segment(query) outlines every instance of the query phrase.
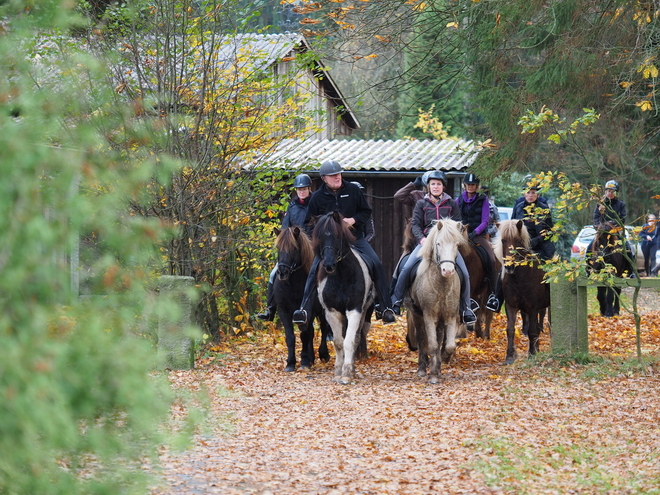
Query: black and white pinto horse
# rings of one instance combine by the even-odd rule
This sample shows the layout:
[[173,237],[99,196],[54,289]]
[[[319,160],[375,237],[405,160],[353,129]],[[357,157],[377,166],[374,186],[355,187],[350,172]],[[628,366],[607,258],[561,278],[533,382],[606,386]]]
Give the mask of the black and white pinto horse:
[[333,331],[336,358],[335,367],[335,380],[346,385],[355,378],[355,356],[361,341],[366,341],[366,335],[370,329],[370,320],[374,305],[374,292],[373,281],[367,265],[358,252],[351,246],[356,240],[339,212],[332,212],[317,218],[312,239],[315,253],[321,260],[317,276],[317,289],[320,302],[325,312],[325,316]]
[[515,326],[518,310],[522,315],[523,325],[527,326],[527,333],[529,340],[529,355],[535,355],[539,349],[539,339],[545,313],[550,305],[550,289],[548,284],[543,282],[545,273],[540,266],[539,260],[534,256],[530,246],[530,237],[522,220],[504,220],[499,225],[503,247],[504,267],[502,283],[507,319],[507,348],[505,364],[511,364],[516,360],[515,339]]
[[[293,312],[300,307],[306,281],[314,256],[311,240],[298,226],[281,229],[274,229],[277,236],[275,243],[278,253],[277,276],[274,281],[273,290],[274,299],[277,305],[279,318],[285,329],[285,335],[288,352],[287,363],[284,371],[289,372],[296,371],[296,337],[292,320]],[[330,358],[327,345],[326,338],[330,331],[330,327],[326,321],[321,307],[317,300],[314,305],[313,313],[307,324],[299,324],[301,345],[301,352],[300,365],[301,369],[310,369],[315,360],[314,347],[314,319],[318,318],[321,331],[321,341],[319,347],[319,358],[326,363]]]
[[416,277],[405,300],[409,312],[407,317],[413,321],[413,326],[409,325],[409,333],[414,329],[415,335],[409,335],[408,342],[415,342],[418,346],[418,376],[423,377],[427,374],[426,368],[429,367],[429,383],[437,384],[440,376],[441,361],[449,362],[456,348],[456,337],[460,321],[461,285],[455,262],[459,246],[467,245],[468,241],[465,234],[466,227],[461,223],[448,219],[438,221],[431,229],[419,253],[422,260]]
[[[625,242],[618,234],[608,231],[597,229],[596,235],[591,245],[587,258],[588,271],[593,272],[599,272],[608,271],[616,277],[624,277],[624,272],[629,269],[629,263],[624,256]],[[597,286],[597,297],[599,304],[601,315],[605,317],[612,317],[620,314],[620,301],[621,287]]]

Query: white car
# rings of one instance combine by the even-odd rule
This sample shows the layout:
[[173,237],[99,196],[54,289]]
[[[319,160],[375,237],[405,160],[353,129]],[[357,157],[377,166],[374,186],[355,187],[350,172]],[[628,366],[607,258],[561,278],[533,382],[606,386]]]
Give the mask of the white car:
[[[593,226],[585,226],[579,232],[571,248],[571,259],[580,260],[584,258],[587,250],[594,238],[596,231]],[[640,250],[639,245],[636,241],[630,243],[633,255],[635,257],[638,270],[644,270],[644,264],[643,255],[636,255]],[[629,239],[637,237],[633,226],[626,225],[626,237]]]
[[500,207],[498,206],[497,208],[499,216],[501,221],[508,220],[510,220],[512,216],[512,212],[513,208],[509,207]]

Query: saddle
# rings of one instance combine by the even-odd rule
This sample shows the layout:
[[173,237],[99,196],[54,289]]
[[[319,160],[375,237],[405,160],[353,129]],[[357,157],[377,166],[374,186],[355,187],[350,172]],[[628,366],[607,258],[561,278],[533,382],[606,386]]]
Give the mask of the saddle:
[[375,273],[375,265],[374,260],[369,257],[356,246],[352,245],[351,247],[359,254],[361,258],[365,263],[367,267],[372,280],[376,280]]

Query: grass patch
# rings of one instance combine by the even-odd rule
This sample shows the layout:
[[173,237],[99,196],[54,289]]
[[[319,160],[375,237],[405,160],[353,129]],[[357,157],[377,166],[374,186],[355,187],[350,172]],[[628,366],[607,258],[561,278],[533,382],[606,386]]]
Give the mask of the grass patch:
[[[608,464],[610,459],[628,455],[629,451],[624,451],[621,446],[598,445],[590,441],[581,442],[571,439],[562,442],[560,439],[550,440],[547,436],[542,439],[515,438],[511,436],[492,437],[484,435],[472,440],[467,441],[464,445],[476,451],[475,460],[462,467],[482,473],[485,484],[495,489],[503,490],[507,493],[526,494],[553,493],[615,493],[638,494],[660,494],[660,476],[656,473],[630,468],[622,472],[610,469]],[[649,466],[656,464],[660,455],[656,452],[647,459]]]

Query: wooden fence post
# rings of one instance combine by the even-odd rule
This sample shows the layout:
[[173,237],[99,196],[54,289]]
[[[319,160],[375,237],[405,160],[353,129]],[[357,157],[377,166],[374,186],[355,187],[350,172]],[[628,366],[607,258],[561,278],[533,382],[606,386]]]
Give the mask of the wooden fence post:
[[552,351],[559,353],[588,352],[588,344],[586,324],[582,325],[582,319],[586,314],[586,286],[580,286],[576,280],[571,281],[565,278],[560,278],[558,282],[550,283],[551,301],[551,314],[552,322],[551,345]]
[[158,335],[158,361],[160,369],[192,369],[194,365],[194,340],[189,334],[189,330],[192,324],[193,302],[187,294],[194,282],[194,277],[178,276],[160,276]]

